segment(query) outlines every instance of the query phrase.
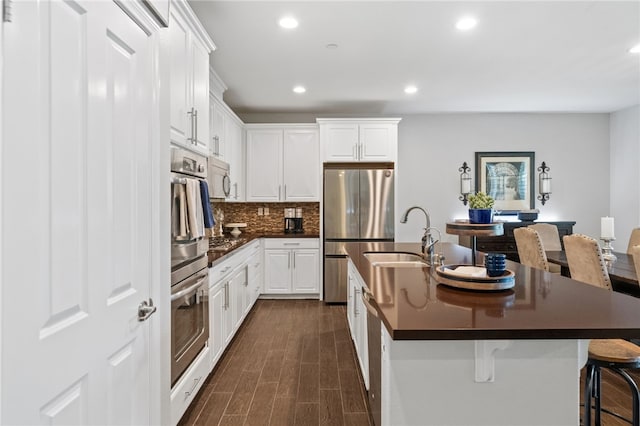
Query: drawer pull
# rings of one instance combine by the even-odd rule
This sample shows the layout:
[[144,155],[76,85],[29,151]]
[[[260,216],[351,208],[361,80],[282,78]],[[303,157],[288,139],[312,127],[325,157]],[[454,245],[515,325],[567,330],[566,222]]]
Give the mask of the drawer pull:
[[283,243],[283,245],[295,245],[297,246],[301,244],[297,242],[290,242],[288,243]]
[[191,389],[191,390],[185,392],[185,399],[189,397],[193,392],[197,386],[202,377],[203,376],[201,376],[196,379],[194,379],[194,383],[192,388]]

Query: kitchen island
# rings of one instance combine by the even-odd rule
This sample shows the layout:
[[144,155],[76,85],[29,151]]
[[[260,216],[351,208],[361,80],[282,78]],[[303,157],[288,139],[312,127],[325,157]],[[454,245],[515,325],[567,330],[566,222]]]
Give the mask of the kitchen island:
[[[515,273],[515,287],[499,292],[482,292],[459,290],[439,284],[431,268],[374,267],[364,255],[368,252],[399,252],[420,253],[420,245],[408,243],[352,243],[345,247],[359,280],[372,297],[372,305],[381,321],[381,399],[382,425],[543,425],[579,425],[579,372],[587,357],[588,338],[640,338],[640,301],[628,296],[597,288],[560,276],[507,261],[507,268]],[[444,242],[442,248],[446,264],[472,264],[471,250]],[[367,347],[360,342],[355,347]]]

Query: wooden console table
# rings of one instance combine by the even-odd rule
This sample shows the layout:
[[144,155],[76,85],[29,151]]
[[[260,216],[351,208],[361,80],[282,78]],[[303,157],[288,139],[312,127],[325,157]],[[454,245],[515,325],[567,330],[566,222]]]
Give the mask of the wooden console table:
[[[519,262],[519,258],[515,239],[513,234],[513,230],[520,227],[532,225],[536,223],[549,223],[557,226],[559,233],[561,244],[563,244],[562,237],[573,233],[573,227],[576,221],[544,222],[517,221],[513,222],[503,222],[504,232],[502,236],[476,236],[476,249],[483,252],[496,252],[505,253],[508,259],[514,261]],[[463,246],[471,248],[472,244],[471,237],[467,235],[459,235],[459,244]]]

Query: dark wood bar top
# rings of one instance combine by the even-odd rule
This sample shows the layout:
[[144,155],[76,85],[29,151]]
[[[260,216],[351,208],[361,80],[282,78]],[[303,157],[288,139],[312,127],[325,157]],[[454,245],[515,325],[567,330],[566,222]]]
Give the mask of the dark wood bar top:
[[[513,289],[494,292],[483,292],[455,289],[438,283],[436,274],[429,267],[415,268],[375,267],[363,256],[367,252],[398,252],[420,253],[420,245],[415,243],[347,243],[346,250],[374,297],[382,321],[394,340],[554,339],[627,338],[640,338],[640,300],[627,295],[594,287],[559,275],[527,267],[507,260],[507,268],[515,273],[515,285]],[[470,249],[450,243],[441,243],[446,264],[472,264]],[[482,254],[478,254],[478,263],[482,262]]]

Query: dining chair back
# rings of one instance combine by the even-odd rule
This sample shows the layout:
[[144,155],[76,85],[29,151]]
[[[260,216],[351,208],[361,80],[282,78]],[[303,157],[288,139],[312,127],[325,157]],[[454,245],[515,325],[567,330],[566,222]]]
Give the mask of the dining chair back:
[[632,254],[632,248],[635,246],[640,245],[640,227],[637,227],[632,230],[628,243],[627,254]]
[[515,228],[513,231],[521,264],[534,268],[541,269],[549,272],[549,266],[540,236],[535,229],[528,227]]
[[611,290],[611,283],[607,269],[598,243],[594,238],[580,234],[571,234],[563,237],[565,250],[571,276],[575,280],[583,282],[599,287]]
[[537,223],[528,227],[536,230],[540,236],[545,251],[561,251],[562,249],[561,241],[559,235],[558,227],[555,225],[547,223]]
[[[543,249],[545,251],[561,251],[562,247],[557,225],[546,223],[535,223],[537,224],[529,225],[528,227],[536,230],[541,238]],[[548,263],[549,272],[560,274],[561,272],[561,266],[556,264]]]
[[640,244],[636,245],[631,248],[630,253],[632,255],[634,263],[636,274],[639,278],[640,276]]

